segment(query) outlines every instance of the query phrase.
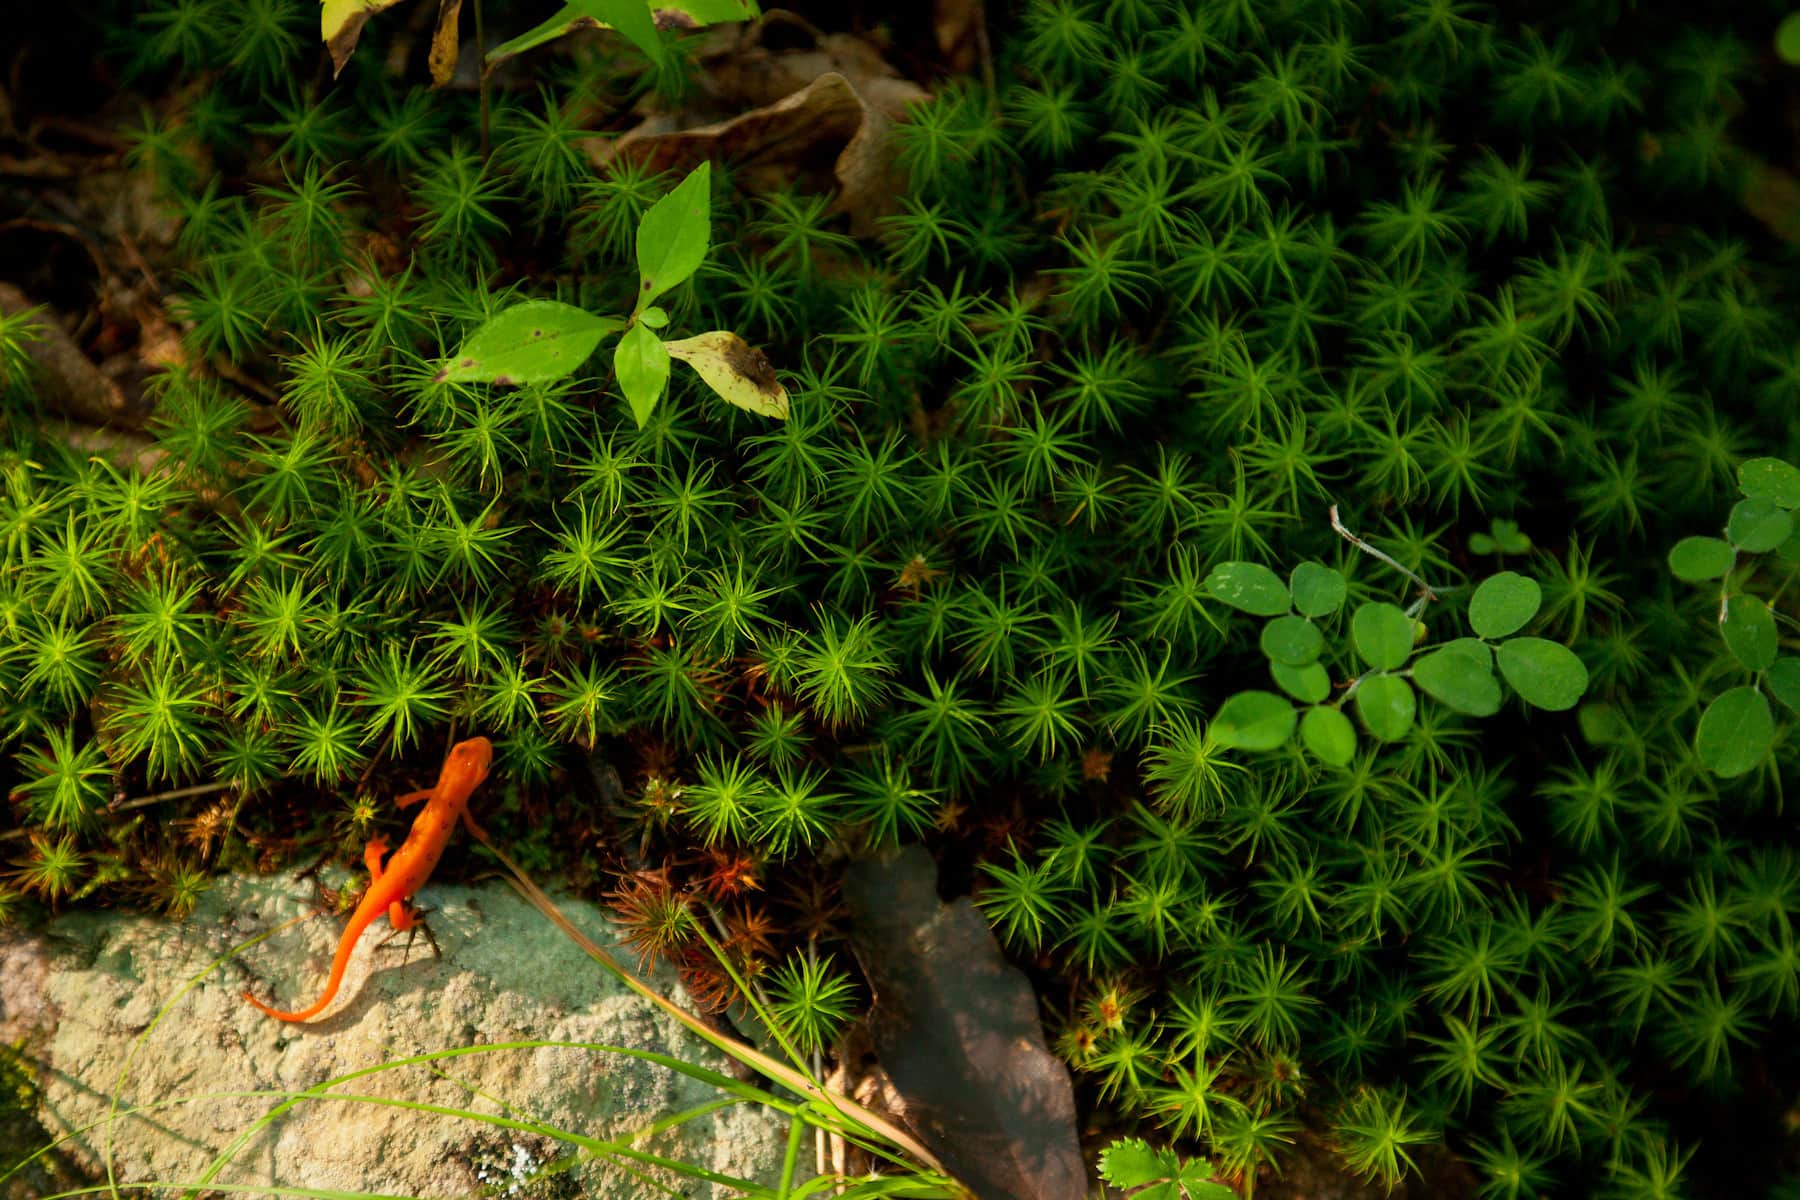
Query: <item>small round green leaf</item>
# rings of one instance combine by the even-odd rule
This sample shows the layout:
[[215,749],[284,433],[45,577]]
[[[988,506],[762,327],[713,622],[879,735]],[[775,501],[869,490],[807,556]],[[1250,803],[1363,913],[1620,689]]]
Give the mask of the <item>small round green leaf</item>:
[[1738,469],[1738,480],[1740,489],[1746,497],[1765,499],[1784,509],[1800,508],[1800,468],[1778,458],[1764,457],[1745,461]]
[[1515,572],[1507,571],[1489,577],[1478,586],[1470,601],[1469,618],[1471,628],[1482,638],[1501,638],[1517,632],[1538,612],[1542,598],[1541,589],[1535,580]]
[[1391,742],[1403,739],[1412,725],[1416,709],[1416,696],[1410,684],[1402,677],[1391,675],[1377,675],[1364,678],[1356,693],[1358,711],[1370,733],[1379,740]]
[[1758,597],[1740,594],[1729,598],[1720,625],[1720,630],[1727,647],[1743,666],[1752,671],[1768,670],[1774,663],[1778,652],[1778,635],[1774,617],[1767,604]]
[[1763,553],[1781,546],[1794,531],[1793,517],[1769,499],[1754,497],[1737,502],[1730,512],[1726,530],[1729,541],[1740,550],[1750,553]]
[[1264,625],[1260,639],[1261,651],[1274,662],[1294,667],[1300,667],[1316,661],[1322,652],[1324,640],[1319,628],[1304,618],[1290,614],[1274,618]]
[[1499,710],[1502,700],[1502,691],[1498,680],[1487,665],[1456,649],[1443,648],[1420,657],[1413,665],[1412,678],[1421,690],[1454,710],[1476,716],[1490,716]]
[[1330,692],[1329,677],[1324,667],[1316,662],[1299,667],[1292,667],[1278,662],[1270,661],[1270,675],[1281,689],[1302,702],[1315,704],[1325,699]]
[[1718,538],[1702,536],[1689,536],[1678,541],[1668,554],[1668,567],[1677,578],[1691,582],[1701,582],[1721,578],[1728,574],[1735,560],[1735,552],[1730,543]]
[[1800,66],[1800,9],[1788,14],[1776,28],[1775,45],[1777,55],[1790,66]]
[[1343,575],[1335,569],[1309,562],[1300,564],[1291,572],[1290,583],[1295,609],[1305,616],[1316,619],[1330,615],[1342,605],[1347,594],[1347,583]]
[[1625,746],[1630,744],[1634,735],[1625,717],[1615,705],[1599,701],[1589,701],[1582,704],[1576,713],[1580,729],[1589,744],[1597,746]]
[[1416,621],[1395,605],[1383,602],[1367,602],[1358,607],[1352,618],[1352,634],[1359,656],[1371,667],[1378,670],[1390,670],[1402,666],[1412,654]]
[[1257,751],[1274,749],[1285,743],[1294,731],[1297,718],[1295,710],[1287,699],[1266,691],[1253,690],[1236,694],[1226,700],[1213,717],[1209,731],[1218,743],[1229,748]]
[[1475,665],[1485,669],[1491,669],[1494,662],[1492,646],[1477,638],[1463,637],[1450,640],[1441,647],[1443,651],[1456,654],[1470,661]]
[[1497,661],[1502,675],[1528,704],[1551,711],[1561,711],[1571,708],[1579,701],[1588,684],[1588,672],[1581,660],[1568,648],[1552,641],[1533,637],[1518,637],[1503,642],[1498,646]]
[[1273,571],[1257,563],[1232,561],[1217,564],[1210,573],[1206,582],[1210,593],[1223,603],[1253,615],[1268,617],[1281,615],[1289,612],[1290,598],[1286,587]]
[[1774,730],[1773,716],[1766,697],[1753,687],[1741,686],[1729,690],[1712,701],[1702,715],[1696,733],[1695,750],[1703,765],[1721,777],[1732,778],[1748,773],[1764,760],[1772,746]]
[[1340,767],[1347,765],[1354,757],[1356,746],[1356,732],[1350,720],[1338,709],[1325,706],[1317,706],[1307,710],[1300,723],[1300,732],[1303,743],[1309,751],[1328,765]]
[[1800,562],[1800,527],[1797,527],[1793,534],[1777,548],[1776,553],[1783,562]]
[[1800,658],[1781,656],[1769,669],[1765,681],[1771,694],[1789,709],[1800,712]]

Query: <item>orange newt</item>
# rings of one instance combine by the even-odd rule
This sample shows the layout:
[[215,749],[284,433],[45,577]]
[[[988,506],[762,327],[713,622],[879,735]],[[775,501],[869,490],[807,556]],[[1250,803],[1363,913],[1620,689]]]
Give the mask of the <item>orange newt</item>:
[[426,881],[439,860],[459,817],[465,825],[473,826],[466,807],[471,794],[487,776],[493,751],[488,739],[480,736],[457,743],[451,750],[434,787],[396,797],[401,808],[427,800],[403,844],[381,865],[387,850],[386,838],[378,835],[365,847],[364,861],[372,879],[340,939],[323,995],[311,1007],[290,1013],[273,1009],[245,991],[244,998],[263,1012],[287,1022],[307,1021],[322,1012],[336,996],[357,940],[385,909],[395,932],[411,929],[420,921],[407,902]]

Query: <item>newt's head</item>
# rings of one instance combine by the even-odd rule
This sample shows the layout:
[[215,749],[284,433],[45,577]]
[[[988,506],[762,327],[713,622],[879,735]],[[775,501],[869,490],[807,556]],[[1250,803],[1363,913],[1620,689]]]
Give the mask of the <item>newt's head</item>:
[[478,780],[485,777],[492,761],[493,751],[491,742],[485,736],[477,736],[457,743],[450,751],[450,761],[446,766],[452,766],[467,777]]

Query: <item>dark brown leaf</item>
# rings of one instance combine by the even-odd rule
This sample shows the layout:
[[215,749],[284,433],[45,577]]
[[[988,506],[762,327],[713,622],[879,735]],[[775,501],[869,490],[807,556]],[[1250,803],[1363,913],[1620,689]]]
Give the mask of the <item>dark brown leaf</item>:
[[1005,961],[987,924],[966,897],[945,905],[937,897],[934,864],[924,848],[912,846],[851,864],[843,887],[852,917],[851,941],[876,997],[869,1025],[880,1060],[905,1102],[905,1121],[980,1200],[1083,1200],[1086,1182],[1077,1137],[1072,1087],[1067,1070],[1045,1047],[1035,996],[1025,976]]

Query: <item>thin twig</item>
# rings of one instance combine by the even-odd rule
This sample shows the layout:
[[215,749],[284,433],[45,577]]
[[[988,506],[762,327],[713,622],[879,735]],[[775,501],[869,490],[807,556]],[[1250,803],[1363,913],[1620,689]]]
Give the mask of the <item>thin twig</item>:
[[485,166],[490,156],[490,104],[489,75],[482,0],[474,0],[474,15],[478,56],[478,68],[477,72],[480,113],[480,157]]
[[171,800],[180,799],[227,790],[235,785],[234,781],[226,780],[174,789],[122,802],[111,807],[110,811],[118,812],[132,810]]
[[1433,601],[1438,599],[1436,593],[1424,579],[1344,526],[1339,519],[1338,507],[1334,504],[1330,509],[1330,522],[1334,530],[1359,549],[1405,575],[1420,588],[1426,600]]

